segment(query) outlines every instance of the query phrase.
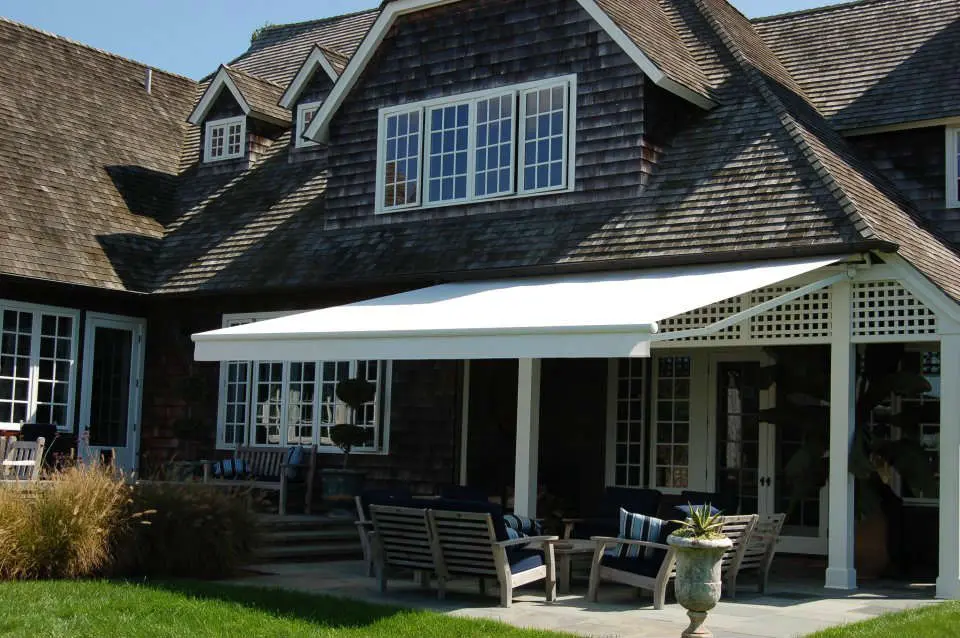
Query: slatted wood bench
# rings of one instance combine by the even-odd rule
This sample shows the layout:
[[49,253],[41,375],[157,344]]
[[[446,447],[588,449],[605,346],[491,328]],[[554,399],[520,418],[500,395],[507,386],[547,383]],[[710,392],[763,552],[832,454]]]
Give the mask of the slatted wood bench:
[[755,513],[750,515],[724,516],[721,532],[732,541],[731,547],[724,552],[721,561],[721,569],[722,577],[725,582],[732,572],[736,578],[736,571],[748,546],[759,517]]
[[240,487],[279,492],[278,514],[286,515],[289,488],[291,481],[288,477],[287,469],[300,469],[303,473],[303,481],[305,485],[305,513],[310,515],[316,466],[316,445],[303,446],[302,461],[298,464],[287,464],[289,448],[261,446],[241,446],[237,448],[233,460],[233,468],[243,468],[238,478],[217,478],[214,474],[214,461],[201,461],[203,468],[203,483],[210,486],[235,488]]
[[423,508],[370,504],[369,509],[373,530],[368,535],[380,591],[386,592],[389,579],[405,571],[412,571],[425,582],[429,582],[429,575],[437,573],[437,562],[443,558],[436,556],[431,540],[426,510]]
[[734,599],[736,595],[736,582],[740,573],[746,571],[758,571],[760,593],[766,593],[770,568],[779,538],[786,516],[785,514],[759,514],[748,538],[742,543],[740,548],[727,568],[724,578],[724,583],[727,594]]
[[41,436],[35,441],[30,442],[24,441],[18,441],[13,437],[7,437],[0,440],[0,479],[7,481],[21,482],[25,481],[34,482],[39,479],[45,445],[45,439]]

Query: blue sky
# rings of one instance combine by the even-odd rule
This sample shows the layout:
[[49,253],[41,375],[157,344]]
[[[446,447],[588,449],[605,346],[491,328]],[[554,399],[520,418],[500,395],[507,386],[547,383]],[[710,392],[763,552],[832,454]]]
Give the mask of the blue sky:
[[[371,8],[379,5],[379,0],[272,0],[265,2],[250,0],[0,0],[0,15],[166,70],[197,78],[215,70],[219,63],[228,61],[246,49],[251,32],[266,23],[277,24],[302,21]],[[751,17],[836,3],[836,0],[732,0],[739,9]]]

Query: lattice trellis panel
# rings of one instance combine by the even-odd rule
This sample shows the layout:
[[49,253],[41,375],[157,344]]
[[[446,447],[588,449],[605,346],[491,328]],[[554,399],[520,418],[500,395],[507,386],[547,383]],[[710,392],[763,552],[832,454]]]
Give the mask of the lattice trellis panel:
[[[705,327],[743,310],[743,298],[738,296],[719,302],[661,321],[659,325],[661,331],[666,333]],[[692,341],[709,342],[739,340],[741,336],[741,325],[737,324],[707,336],[693,338],[687,337],[675,341]]]
[[[790,340],[829,338],[831,334],[831,316],[830,289],[824,289],[807,294],[793,301],[787,302],[765,313],[755,316],[750,320],[749,335],[751,339],[764,341],[790,339]],[[754,291],[750,296],[750,308],[795,290],[791,287],[777,286]]]
[[936,333],[936,315],[909,291],[896,281],[856,282],[852,287],[852,331],[854,337],[883,337],[932,334]]

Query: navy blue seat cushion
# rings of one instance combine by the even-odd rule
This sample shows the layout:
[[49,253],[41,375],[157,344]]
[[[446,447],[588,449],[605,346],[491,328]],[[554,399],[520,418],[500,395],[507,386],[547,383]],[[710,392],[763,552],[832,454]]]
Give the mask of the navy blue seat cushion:
[[601,559],[601,565],[611,568],[653,578],[656,577],[663,562],[663,556],[658,560],[650,560],[643,558],[627,558],[616,555],[616,547],[609,550],[605,551]]
[[545,565],[543,552],[539,550],[534,550],[522,548],[508,548],[507,553],[507,558],[509,562],[511,572],[516,574]]
[[441,485],[438,491],[440,498],[451,500],[474,501],[485,502],[489,501],[489,495],[485,490],[476,487],[457,485]]

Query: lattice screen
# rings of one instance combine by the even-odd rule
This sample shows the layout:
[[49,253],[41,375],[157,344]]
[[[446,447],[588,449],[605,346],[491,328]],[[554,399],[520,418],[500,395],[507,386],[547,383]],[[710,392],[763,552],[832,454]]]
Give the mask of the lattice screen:
[[[824,289],[807,294],[793,301],[782,304],[767,312],[754,317],[750,321],[749,336],[755,340],[827,338],[831,335],[830,289]],[[750,296],[750,307],[769,301],[794,289],[790,287],[776,286],[753,291]]]
[[[705,327],[741,311],[743,307],[742,297],[738,296],[661,321],[659,325],[662,332],[672,332]],[[739,339],[741,335],[741,326],[738,324],[704,337],[679,339],[675,341],[726,341]]]
[[853,337],[872,337],[925,334],[932,334],[936,332],[936,315],[910,292],[896,281],[856,282],[852,287],[852,319]]

